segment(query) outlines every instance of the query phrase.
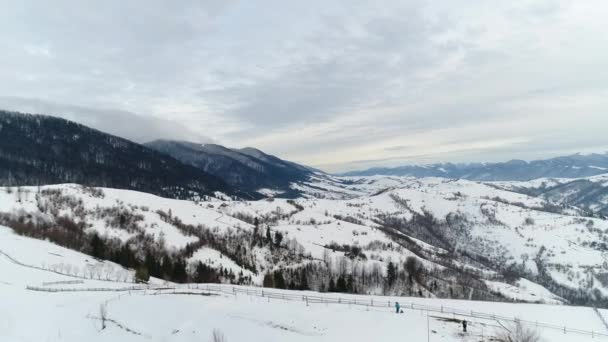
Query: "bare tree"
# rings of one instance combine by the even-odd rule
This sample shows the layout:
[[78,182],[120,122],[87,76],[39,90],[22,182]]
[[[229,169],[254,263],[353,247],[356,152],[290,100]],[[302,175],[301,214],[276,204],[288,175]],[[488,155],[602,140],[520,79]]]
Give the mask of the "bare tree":
[[509,326],[505,327],[498,333],[497,340],[501,342],[541,342],[540,334],[533,327],[525,326],[520,320],[516,320],[514,323]]
[[99,310],[99,314],[101,322],[101,328],[102,330],[106,328],[107,314],[107,308],[105,303],[101,304],[100,305]]
[[212,333],[212,337],[211,341],[214,342],[227,342],[227,340],[224,334],[218,329],[214,329]]

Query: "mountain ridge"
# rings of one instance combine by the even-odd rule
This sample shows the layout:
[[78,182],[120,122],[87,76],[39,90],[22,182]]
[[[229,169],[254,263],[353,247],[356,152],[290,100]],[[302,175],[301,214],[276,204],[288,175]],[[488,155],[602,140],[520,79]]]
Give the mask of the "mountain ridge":
[[350,171],[338,175],[344,176],[370,176],[374,175],[395,176],[410,176],[418,178],[430,177],[454,178],[481,181],[526,181],[541,178],[581,178],[608,173],[608,152],[603,154],[594,153],[589,155],[575,154],[547,159],[527,161],[514,159],[505,162],[491,163],[441,163],[422,165],[407,165],[395,167],[376,167],[364,170]]
[[144,145],[173,157],[179,160],[225,180],[230,185],[244,189],[250,192],[261,192],[265,194],[279,194],[283,197],[295,197],[299,195],[299,191],[293,189],[292,184],[308,180],[313,171],[307,167],[267,154],[255,148],[249,147],[238,149],[225,147],[217,144],[199,144],[185,141],[169,140],[159,140],[145,143]]
[[102,186],[142,191],[166,197],[186,199],[209,195],[213,195],[217,191],[230,195],[235,195],[251,198],[247,194],[231,187],[219,178],[204,172],[154,150],[120,137],[114,136],[75,122],[60,118],[39,114],[28,114],[0,110],[0,185],[31,185],[69,183],[76,183],[88,186]]

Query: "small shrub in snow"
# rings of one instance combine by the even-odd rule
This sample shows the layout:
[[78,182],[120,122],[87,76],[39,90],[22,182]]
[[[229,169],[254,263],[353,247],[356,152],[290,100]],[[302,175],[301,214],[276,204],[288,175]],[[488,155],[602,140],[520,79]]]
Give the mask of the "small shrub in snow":
[[147,268],[143,266],[137,268],[135,275],[136,282],[141,283],[147,283],[149,279],[150,278],[149,273]]
[[218,329],[214,329],[212,333],[212,335],[211,342],[227,342],[227,340],[224,334]]
[[541,341],[539,333],[532,327],[525,326],[519,319],[517,321],[504,329],[498,333],[497,340],[501,342],[539,342]]

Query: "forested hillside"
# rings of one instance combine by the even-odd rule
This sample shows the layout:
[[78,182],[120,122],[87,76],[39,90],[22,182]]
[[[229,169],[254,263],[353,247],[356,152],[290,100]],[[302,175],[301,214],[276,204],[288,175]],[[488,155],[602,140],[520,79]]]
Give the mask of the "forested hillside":
[[156,140],[145,145],[218,177],[231,185],[252,193],[258,193],[266,195],[276,195],[282,197],[296,197],[301,193],[292,188],[291,184],[307,180],[313,172],[308,168],[264,153],[254,148],[232,149],[216,144],[200,144],[180,141]]
[[174,198],[195,198],[207,195],[212,195],[217,191],[230,195],[249,197],[246,193],[236,190],[220,179],[190,165],[185,164],[171,157],[125,139],[110,135],[64,119],[41,115],[34,115],[0,111],[0,185],[33,185],[67,183],[137,190]]

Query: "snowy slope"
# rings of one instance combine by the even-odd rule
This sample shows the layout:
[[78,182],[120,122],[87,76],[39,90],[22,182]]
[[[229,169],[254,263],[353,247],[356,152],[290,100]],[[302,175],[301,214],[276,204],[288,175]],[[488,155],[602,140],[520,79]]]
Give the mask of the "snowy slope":
[[[290,301],[276,298],[282,295],[312,296],[322,299],[335,299],[338,295],[272,290],[273,298],[242,294],[232,295],[233,287],[227,286],[223,292],[195,290],[193,285],[169,286],[169,290],[93,291],[82,291],[86,288],[120,289],[134,284],[108,281],[86,280],[84,284],[53,284],[46,287],[66,290],[75,288],[81,291],[58,292],[30,291],[23,286],[81,279],[16,264],[3,255],[0,259],[0,289],[3,294],[3,304],[0,308],[0,341],[126,341],[209,341],[214,329],[221,331],[228,341],[358,341],[407,339],[413,341],[442,341],[449,342],[490,340],[510,322],[502,318],[496,320],[478,318],[482,315],[512,317],[556,328],[537,328],[544,340],[554,342],[603,340],[597,333],[608,333],[597,315],[591,308],[547,305],[513,304],[438,299],[340,295],[342,302],[353,300],[374,303],[387,303],[386,307],[372,307],[343,304],[323,304],[296,300]],[[63,250],[47,242],[12,236],[8,228],[0,228],[2,235],[2,249],[13,246],[11,251],[22,257],[29,256],[31,264],[42,263],[49,253],[61,254],[67,264],[79,264],[88,262],[85,256]],[[396,316],[391,305],[399,300],[405,313]],[[105,329],[101,328],[100,306],[105,306],[107,320]],[[469,323],[468,334],[461,334],[460,319],[466,319]],[[424,306],[434,309],[442,308],[446,313],[415,309]],[[592,332],[594,336],[571,332],[572,328]],[[453,310],[462,314],[447,314]],[[240,292],[248,288],[236,287]],[[192,295],[206,293],[213,296]],[[561,327],[568,329],[565,335]]]
[[586,210],[589,214],[593,214],[604,217],[608,216],[608,174],[601,174],[599,175],[576,179],[559,179],[545,178],[524,182],[495,182],[487,183],[500,188],[531,195],[545,199],[552,203],[563,206],[576,206]]

